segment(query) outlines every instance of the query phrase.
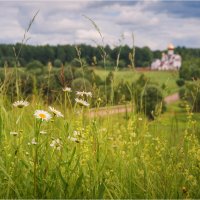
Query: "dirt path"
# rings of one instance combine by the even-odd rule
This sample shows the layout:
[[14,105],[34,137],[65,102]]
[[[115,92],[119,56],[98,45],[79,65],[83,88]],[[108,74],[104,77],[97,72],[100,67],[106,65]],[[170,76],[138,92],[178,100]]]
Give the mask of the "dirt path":
[[178,93],[175,93],[169,96],[165,97],[165,102],[168,104],[175,102],[179,100],[179,96]]
[[[95,108],[90,109],[89,114],[90,117],[101,116],[111,115],[121,113],[130,112],[134,109],[133,108],[130,104],[126,105],[121,105],[106,107],[102,107],[97,109]],[[175,93],[166,97],[165,98],[165,102],[168,104],[170,104],[179,100],[179,96],[178,93]]]

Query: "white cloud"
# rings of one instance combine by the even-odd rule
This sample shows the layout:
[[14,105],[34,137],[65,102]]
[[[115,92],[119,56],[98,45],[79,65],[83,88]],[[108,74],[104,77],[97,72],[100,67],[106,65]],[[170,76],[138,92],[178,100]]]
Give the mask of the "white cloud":
[[[200,45],[200,38],[199,34],[200,30],[199,26],[200,22],[200,17],[194,17],[194,13],[189,17],[180,17],[173,12],[173,9],[167,12],[170,7],[171,6],[165,3],[169,7],[157,6],[160,1],[120,2],[108,2],[100,1],[96,2],[86,1],[44,1],[16,1],[0,2],[0,42],[7,43],[20,41],[23,36],[24,30],[28,25],[31,19],[38,9],[41,9],[33,24],[30,31],[29,36],[31,36],[30,44],[64,44],[68,43],[72,44],[77,43],[95,44],[92,40],[96,40],[98,43],[102,43],[100,37],[90,21],[84,18],[83,15],[84,14],[93,19],[99,27],[104,38],[104,42],[109,44],[112,46],[117,44],[121,34],[124,33],[125,37],[124,44],[132,45],[131,33],[133,32],[135,37],[135,45],[142,47],[143,46],[148,46],[153,49],[165,49],[168,43],[172,42],[176,45],[182,46],[199,47]],[[187,15],[190,10],[180,2],[182,6],[180,12],[183,12],[184,8],[187,9]],[[160,9],[164,9],[162,13]]]

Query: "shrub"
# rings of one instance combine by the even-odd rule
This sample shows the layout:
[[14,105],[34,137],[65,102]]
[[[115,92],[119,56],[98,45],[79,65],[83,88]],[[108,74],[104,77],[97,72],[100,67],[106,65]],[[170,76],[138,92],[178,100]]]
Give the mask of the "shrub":
[[177,80],[176,83],[179,87],[183,86],[185,83],[184,79],[181,78]]
[[74,78],[84,78],[84,74],[85,74],[83,70],[80,68],[79,68],[75,70],[74,74]]
[[54,67],[58,67],[57,68],[61,67],[63,63],[62,62],[60,59],[56,59],[55,61],[54,59]]
[[141,112],[145,114],[149,119],[153,119],[162,113],[166,110],[166,107],[164,101],[163,95],[160,89],[155,86],[151,84],[152,85],[147,84],[148,79],[143,75],[141,75],[138,80],[134,83],[133,84],[132,90],[134,89],[133,94],[134,92],[134,99],[136,108],[136,112]]
[[42,63],[39,61],[35,60],[29,63],[28,64],[26,67],[27,70],[31,73],[37,75],[39,75],[43,73],[44,67]]
[[179,97],[182,99],[184,99],[186,90],[184,86],[183,88],[180,88],[179,91]]
[[90,81],[84,78],[77,78],[73,80],[72,83],[72,89],[75,91],[90,91],[92,90],[92,86],[90,82],[88,82]]
[[126,62],[123,60],[119,60],[118,67],[121,68],[125,68],[126,66]]
[[183,98],[189,103],[191,107],[193,112],[200,112],[200,80],[196,80],[196,81],[186,83],[184,93],[183,90],[181,95],[185,97]]
[[[74,58],[71,62],[71,66],[76,67],[81,67],[85,66],[87,66],[87,63],[85,59],[81,59],[81,61],[81,62],[80,62],[80,60],[76,58]],[[81,65],[81,64],[82,61],[82,66]]]
[[117,86],[114,91],[114,100],[115,104],[124,103],[124,101],[130,101],[131,99],[131,95],[130,86],[128,82],[124,82],[123,79]]
[[199,78],[200,78],[200,68],[195,67],[195,69],[194,67],[191,71],[191,79],[196,80]]
[[43,65],[40,61],[36,60],[31,61],[33,62],[28,63],[27,67],[26,65],[27,70],[30,70],[38,68],[42,69],[43,67]]

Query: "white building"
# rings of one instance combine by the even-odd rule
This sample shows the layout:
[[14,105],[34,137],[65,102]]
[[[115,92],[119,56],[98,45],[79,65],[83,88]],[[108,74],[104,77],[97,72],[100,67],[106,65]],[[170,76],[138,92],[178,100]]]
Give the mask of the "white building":
[[169,44],[168,47],[168,52],[167,54],[163,53],[161,59],[157,59],[152,62],[151,67],[152,70],[179,70],[181,66],[181,56],[177,54],[174,54],[174,48],[173,44]]

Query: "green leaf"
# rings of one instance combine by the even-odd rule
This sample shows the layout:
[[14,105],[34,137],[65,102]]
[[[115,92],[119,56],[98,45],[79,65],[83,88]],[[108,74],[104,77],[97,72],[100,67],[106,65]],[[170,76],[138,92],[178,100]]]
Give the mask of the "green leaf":
[[98,192],[98,199],[103,199],[103,196],[105,191],[105,187],[104,183],[102,183],[99,185]]
[[77,192],[80,187],[84,176],[82,172],[81,174],[76,181],[72,194],[70,198],[70,199],[75,198],[75,196]]

